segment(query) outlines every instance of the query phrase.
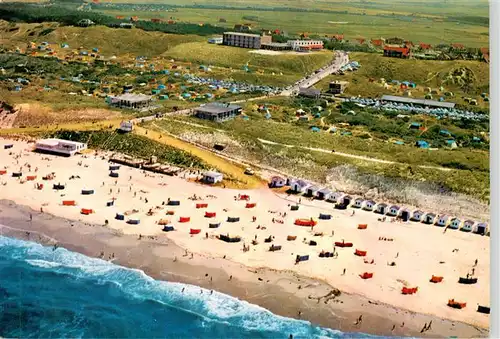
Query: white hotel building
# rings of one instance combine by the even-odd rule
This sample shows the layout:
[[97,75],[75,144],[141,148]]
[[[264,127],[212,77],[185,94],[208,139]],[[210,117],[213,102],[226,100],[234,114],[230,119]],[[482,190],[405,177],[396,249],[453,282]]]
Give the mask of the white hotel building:
[[87,149],[87,144],[83,143],[66,140],[58,139],[41,139],[36,142],[35,149],[38,151],[59,154],[67,156],[71,156],[82,151]]
[[287,44],[292,47],[293,50],[304,50],[319,49],[323,49],[323,41],[319,40],[289,40],[288,39]]

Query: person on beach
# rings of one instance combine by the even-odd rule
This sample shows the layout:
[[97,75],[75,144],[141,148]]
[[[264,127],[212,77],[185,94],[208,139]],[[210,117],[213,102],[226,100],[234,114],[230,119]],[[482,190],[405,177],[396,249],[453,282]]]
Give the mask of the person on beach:
[[345,275],[346,271],[346,267],[345,269],[344,267],[342,275]]
[[392,333],[395,329],[396,325],[394,324],[391,330]]
[[421,333],[425,332],[425,331],[427,327],[427,323],[426,322],[420,332]]
[[233,277],[231,274],[228,281],[231,281]]
[[475,265],[476,267],[478,263],[478,259],[475,259],[474,267]]
[[30,214],[30,222],[32,222],[33,217],[31,213]]

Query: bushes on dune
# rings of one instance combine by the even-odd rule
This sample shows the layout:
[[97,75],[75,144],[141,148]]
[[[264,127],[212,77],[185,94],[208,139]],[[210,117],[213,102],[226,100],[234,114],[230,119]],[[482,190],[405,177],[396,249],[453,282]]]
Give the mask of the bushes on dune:
[[193,167],[203,169],[207,167],[201,159],[188,153],[170,146],[156,142],[144,137],[132,134],[120,134],[116,132],[104,131],[59,131],[50,135],[53,137],[87,143],[89,148],[100,149],[109,151],[113,151],[140,158],[146,159],[153,155],[156,156],[159,162],[164,162],[183,167]]

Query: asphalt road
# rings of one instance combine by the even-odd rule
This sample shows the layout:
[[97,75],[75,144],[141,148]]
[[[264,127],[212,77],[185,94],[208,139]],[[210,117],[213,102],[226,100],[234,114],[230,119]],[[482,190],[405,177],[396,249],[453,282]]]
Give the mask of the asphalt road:
[[298,94],[300,88],[308,88],[312,86],[324,78],[340,70],[341,67],[349,63],[349,58],[346,52],[342,51],[336,51],[336,57],[332,64],[316,73],[314,73],[306,78],[301,80],[291,88],[282,92],[281,95],[288,96]]

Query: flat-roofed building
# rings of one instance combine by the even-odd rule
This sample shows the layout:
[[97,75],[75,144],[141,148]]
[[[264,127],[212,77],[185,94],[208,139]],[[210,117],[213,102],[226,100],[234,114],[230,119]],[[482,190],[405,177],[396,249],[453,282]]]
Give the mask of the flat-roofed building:
[[195,116],[201,119],[203,119],[218,122],[229,120],[240,114],[241,114],[242,110],[241,106],[231,104],[221,103],[209,103],[200,106],[195,109]]
[[318,50],[323,49],[323,41],[319,40],[288,40],[287,43],[294,50],[314,50],[314,49]]
[[42,139],[37,141],[35,147],[35,151],[57,154],[68,156],[71,156],[82,151],[87,149],[87,144],[79,142],[72,141],[60,139],[56,139],[50,138],[52,139]]
[[392,102],[396,103],[409,104],[421,106],[432,107],[445,108],[450,109],[454,108],[456,104],[452,102],[442,102],[434,100],[422,99],[416,99],[405,97],[395,96],[389,95],[385,95],[381,97],[381,101]]
[[235,32],[225,32],[223,35],[223,45],[246,48],[260,49],[262,44],[268,44],[272,42],[272,38],[271,36],[245,33]]
[[127,93],[122,95],[111,97],[109,103],[112,106],[121,108],[136,109],[142,109],[150,107],[152,99],[152,97],[148,95],[142,94],[137,94]]
[[282,43],[272,42],[270,43],[262,43],[261,45],[261,49],[277,51],[281,51],[292,50],[292,48],[289,44],[285,43]]
[[332,81],[334,82],[330,82],[328,92],[334,94],[342,94],[349,83],[346,81]]

